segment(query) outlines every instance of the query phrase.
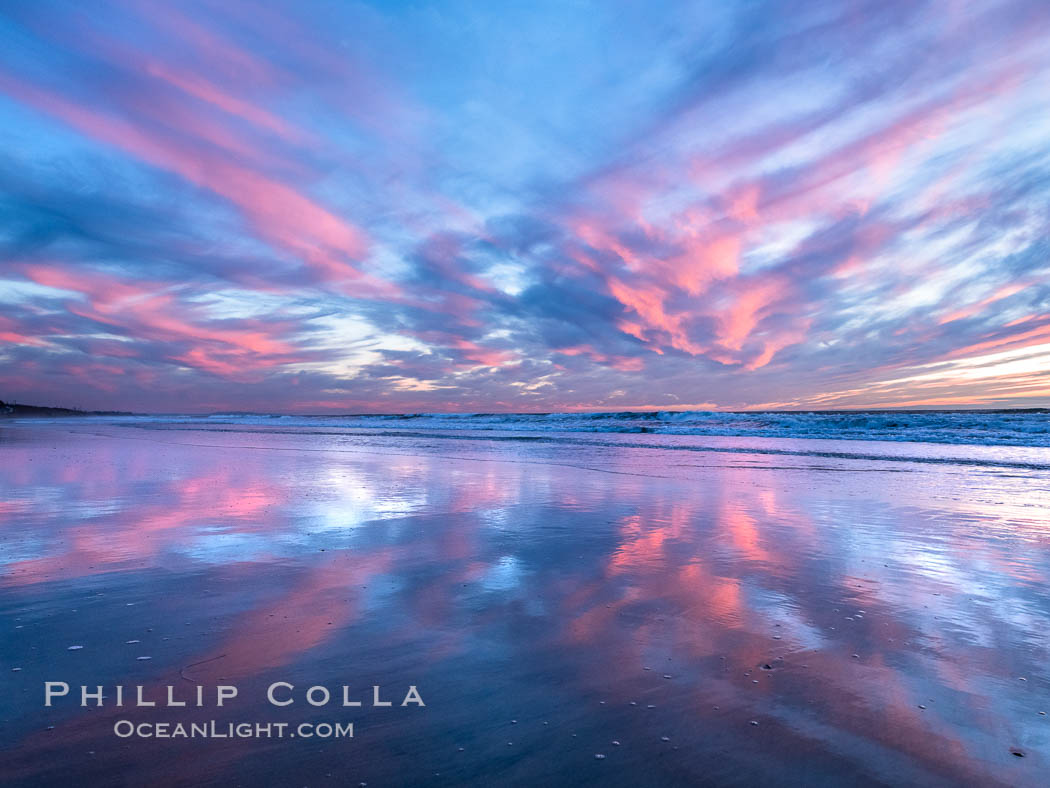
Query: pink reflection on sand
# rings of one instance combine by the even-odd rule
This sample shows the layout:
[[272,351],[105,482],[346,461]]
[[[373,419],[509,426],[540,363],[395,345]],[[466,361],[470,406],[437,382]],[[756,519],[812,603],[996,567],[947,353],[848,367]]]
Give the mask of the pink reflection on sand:
[[[20,492],[1,510],[9,528],[60,534],[34,557],[8,564],[2,588],[31,595],[108,572],[141,578],[138,593],[148,593],[148,578],[179,560],[254,592],[232,611],[191,593],[194,603],[223,622],[166,655],[158,643],[144,683],[153,694],[171,682],[194,683],[264,683],[275,671],[332,670],[359,649],[405,649],[416,672],[492,654],[500,666],[485,677],[499,686],[510,663],[534,666],[529,681],[560,681],[558,688],[692,730],[741,725],[754,718],[774,734],[763,752],[863,763],[857,748],[874,748],[907,769],[956,781],[993,780],[1002,739],[1025,740],[1015,704],[1027,702],[1000,641],[1038,648],[1040,635],[1017,627],[1037,610],[1022,592],[1046,583],[1042,566],[1003,547],[1024,530],[1014,511],[1001,509],[1007,482],[996,476],[967,476],[970,496],[933,499],[929,484],[949,491],[954,469],[892,474],[859,464],[851,474],[822,473],[805,465],[770,467],[770,457],[735,454],[731,462],[685,463],[675,452],[624,448],[584,457],[550,447],[441,446],[405,451],[410,444],[274,433],[127,430],[108,437],[92,435],[90,426],[58,451],[46,443],[6,447],[17,460],[0,471],[0,481]],[[88,747],[119,712],[102,708],[92,718],[70,717],[49,736],[31,735],[16,745],[20,774],[34,775],[32,761],[69,745]],[[222,546],[230,535],[258,538],[251,550]],[[188,591],[212,583],[188,572]],[[147,742],[141,753],[184,752],[170,749]],[[223,768],[226,751],[213,753],[212,767]],[[1046,535],[1032,527],[1033,545],[1043,545]],[[60,457],[64,473],[50,473]]]

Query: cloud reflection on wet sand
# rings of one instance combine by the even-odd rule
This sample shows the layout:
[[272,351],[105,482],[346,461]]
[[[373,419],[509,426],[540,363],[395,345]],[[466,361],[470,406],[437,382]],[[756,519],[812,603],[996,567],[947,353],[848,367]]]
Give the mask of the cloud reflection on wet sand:
[[[41,425],[0,430],[3,547],[0,610],[8,634],[1,647],[4,691],[3,760],[16,783],[112,778],[124,769],[142,779],[224,782],[265,778],[280,782],[455,783],[481,779],[531,785],[572,775],[574,784],[779,781],[1037,784],[1048,763],[1047,588],[1050,482],[1046,474],[892,462],[838,461],[852,472],[748,454],[704,456],[701,463],[655,449],[542,445],[443,444],[414,436],[366,444],[352,437],[154,431],[112,426]],[[350,742],[121,740],[111,730],[122,719],[355,721],[357,737]],[[142,684],[156,697],[168,686],[236,684],[241,696],[224,709],[43,708],[45,680],[105,686]],[[421,688],[426,709],[311,708],[301,691],[310,685]],[[267,705],[264,690],[272,680],[295,683],[298,702],[283,710]]]

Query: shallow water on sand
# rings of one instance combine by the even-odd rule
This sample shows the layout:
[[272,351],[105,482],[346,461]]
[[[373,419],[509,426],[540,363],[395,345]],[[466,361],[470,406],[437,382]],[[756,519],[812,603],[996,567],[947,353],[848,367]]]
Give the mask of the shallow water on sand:
[[[1045,784],[1050,750],[1050,450],[898,444],[882,453],[870,443],[789,439],[547,436],[541,441],[344,431],[149,429],[145,425],[67,422],[0,426],[0,774],[13,783],[359,784],[673,785],[678,784]],[[120,739],[114,723],[143,722],[355,723],[353,739]],[[169,684],[176,699],[192,698],[198,683],[208,688],[204,708],[116,707],[114,686],[162,701]],[[270,706],[265,690],[278,680],[294,685],[291,706]],[[79,707],[79,685],[104,686],[104,707]],[[71,695],[44,707],[44,681],[70,683]],[[331,703],[315,708],[304,697],[312,684],[330,688]],[[236,685],[238,697],[215,708],[216,684]],[[426,708],[398,706],[410,684],[417,686]],[[342,685],[364,706],[342,707]],[[393,707],[372,707],[373,684]]]

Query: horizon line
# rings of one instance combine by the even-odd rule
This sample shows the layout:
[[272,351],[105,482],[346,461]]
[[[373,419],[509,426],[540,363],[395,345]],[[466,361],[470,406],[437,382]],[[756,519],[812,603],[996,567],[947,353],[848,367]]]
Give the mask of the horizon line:
[[530,416],[608,413],[725,413],[729,414],[772,413],[842,414],[853,413],[940,413],[977,412],[996,413],[1022,412],[1029,413],[1050,412],[1049,407],[990,407],[978,405],[948,408],[940,407],[914,407],[794,408],[705,408],[638,406],[623,408],[606,408],[526,411],[522,410],[421,410],[389,411],[271,411],[220,409],[204,411],[144,411],[104,410],[52,405],[40,405],[0,400],[0,406],[62,411],[83,415],[138,416],[264,416],[331,417],[424,416],[428,415],[459,416],[513,415]]

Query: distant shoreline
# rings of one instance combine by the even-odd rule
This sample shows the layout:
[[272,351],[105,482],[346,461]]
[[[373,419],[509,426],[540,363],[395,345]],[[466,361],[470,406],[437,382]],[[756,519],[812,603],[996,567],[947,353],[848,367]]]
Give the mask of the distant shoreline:
[[147,415],[118,411],[89,411],[70,408],[28,405],[17,403],[12,403],[0,401],[0,418],[9,417],[59,417],[66,416],[70,417],[87,416],[114,416]]
[[816,409],[738,410],[720,410],[716,411],[659,409],[634,410],[512,411],[475,411],[453,412],[431,411],[396,412],[341,412],[319,413],[250,411],[168,412],[146,412],[95,410],[22,404],[0,401],[0,417],[55,417],[118,416],[207,418],[220,416],[235,417],[357,418],[378,417],[395,417],[407,419],[434,416],[471,417],[578,415],[634,416],[640,418],[652,417],[660,413],[678,413],[761,414],[859,415],[864,414],[948,414],[952,413],[1023,414],[1050,413],[1050,408],[1038,407],[994,408],[979,407],[965,408],[865,408],[820,410]]

